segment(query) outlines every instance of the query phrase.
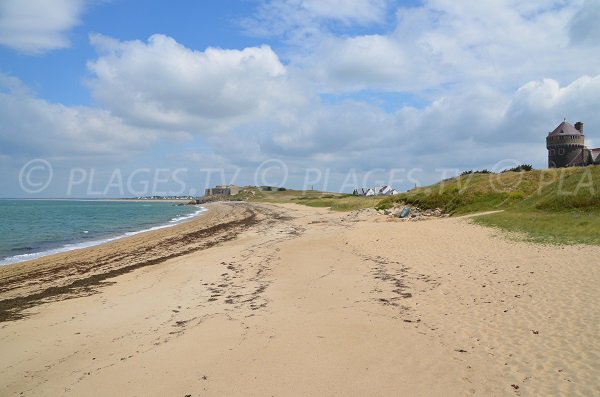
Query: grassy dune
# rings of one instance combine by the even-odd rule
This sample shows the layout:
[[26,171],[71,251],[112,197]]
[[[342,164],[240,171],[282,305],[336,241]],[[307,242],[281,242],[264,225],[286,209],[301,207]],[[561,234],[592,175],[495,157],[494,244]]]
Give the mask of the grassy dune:
[[430,186],[418,188],[395,196],[385,197],[358,197],[346,194],[311,191],[288,190],[284,191],[262,191],[253,187],[245,188],[243,192],[227,199],[274,203],[296,203],[316,207],[327,207],[339,211],[349,211],[364,208],[386,209],[396,204],[413,204],[425,209],[440,208],[453,215],[459,215],[494,210],[503,210],[502,212],[478,217],[473,220],[483,225],[495,227],[512,232],[532,241],[565,244],[600,244],[600,167],[589,167],[537,170],[525,172],[507,172],[496,174],[474,173],[446,180]]
[[600,211],[566,211],[558,212],[536,211],[520,211],[515,210],[478,217],[474,221],[485,226],[497,227],[506,231],[519,233],[517,238],[523,238],[530,241],[543,243],[564,244],[581,244],[600,245]]
[[242,193],[231,197],[231,199],[238,200],[243,200],[253,202],[282,203],[295,203],[315,207],[327,207],[337,211],[348,211],[365,208],[372,208],[381,201],[381,197],[359,197],[347,194],[333,193],[309,190],[307,191],[294,190],[278,191],[262,191],[253,187],[246,187]]
[[472,174],[450,179],[428,187],[418,188],[406,193],[383,199],[376,208],[388,208],[396,202],[403,202],[418,205],[422,208],[441,208],[452,214],[464,214],[482,211],[497,210],[505,210],[503,212],[479,217],[474,220],[483,225],[498,227],[508,231],[519,233],[532,241],[571,244],[579,243],[590,244],[600,244],[600,166],[537,170],[526,172],[508,172],[497,174]]

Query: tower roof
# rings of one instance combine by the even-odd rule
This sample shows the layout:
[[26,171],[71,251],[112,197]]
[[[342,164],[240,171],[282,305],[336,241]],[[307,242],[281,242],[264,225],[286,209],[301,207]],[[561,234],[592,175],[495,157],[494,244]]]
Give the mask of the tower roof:
[[564,135],[575,135],[580,134],[582,133],[573,126],[565,121],[563,121],[547,136]]

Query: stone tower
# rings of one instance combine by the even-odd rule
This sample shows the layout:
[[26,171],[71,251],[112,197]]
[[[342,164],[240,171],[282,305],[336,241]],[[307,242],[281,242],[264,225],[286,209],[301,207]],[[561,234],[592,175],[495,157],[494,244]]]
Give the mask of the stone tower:
[[586,165],[587,153],[587,149],[584,142],[583,126],[583,122],[577,122],[574,126],[563,120],[554,131],[550,132],[546,139],[546,145],[548,152],[548,167],[550,168]]

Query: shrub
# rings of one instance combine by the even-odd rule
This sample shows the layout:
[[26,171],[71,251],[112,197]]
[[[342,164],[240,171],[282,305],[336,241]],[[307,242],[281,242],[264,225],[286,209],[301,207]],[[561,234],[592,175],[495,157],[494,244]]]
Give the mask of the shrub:
[[489,174],[492,172],[486,169],[482,169],[484,170],[477,170],[473,171],[473,170],[464,171],[459,175],[462,176],[473,174]]
[[521,165],[502,171],[503,173],[506,172],[522,172],[531,171],[533,170],[533,166],[529,164],[521,164]]

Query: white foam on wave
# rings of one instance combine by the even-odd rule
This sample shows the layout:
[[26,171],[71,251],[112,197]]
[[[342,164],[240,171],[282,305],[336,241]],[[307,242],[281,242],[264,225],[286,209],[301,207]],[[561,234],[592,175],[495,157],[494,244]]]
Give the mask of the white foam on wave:
[[146,232],[172,227],[177,225],[185,221],[193,218],[207,211],[207,209],[203,207],[199,207],[199,209],[193,213],[185,216],[182,216],[171,219],[168,224],[160,225],[137,231],[127,232],[119,236],[86,242],[66,244],[61,247],[33,253],[26,254],[22,254],[2,259],[0,259],[0,266],[22,262],[39,258],[50,255],[86,248],[97,246],[106,243],[135,235]]
[[168,222],[172,223],[179,223],[189,219],[193,218],[201,213],[207,211],[205,210],[207,209],[203,208],[198,211],[194,213],[182,216],[180,216],[173,218]]

